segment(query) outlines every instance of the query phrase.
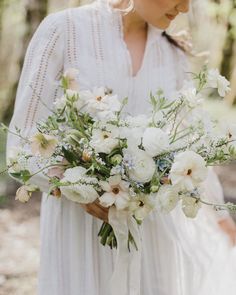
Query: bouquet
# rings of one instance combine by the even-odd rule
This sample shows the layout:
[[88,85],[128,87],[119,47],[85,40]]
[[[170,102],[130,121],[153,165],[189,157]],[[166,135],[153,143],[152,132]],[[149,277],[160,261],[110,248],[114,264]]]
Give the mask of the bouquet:
[[[160,89],[154,94],[150,92],[150,114],[133,116],[125,111],[128,98],[121,100],[112,90],[102,87],[91,90],[80,90],[76,79],[78,75],[77,69],[68,69],[60,80],[64,95],[56,100],[54,108],[46,120],[37,123],[38,132],[29,138],[23,136],[20,129],[11,130],[2,123],[2,129],[13,133],[21,138],[21,146],[12,148],[7,159],[7,170],[10,175],[20,181],[23,185],[16,191],[16,199],[22,202],[26,202],[30,199],[33,192],[39,189],[33,182],[32,178],[35,174],[43,172],[47,176],[50,187],[48,196],[58,198],[62,195],[74,202],[85,204],[98,200],[102,206],[112,209],[114,214],[127,214],[138,226],[154,210],[168,213],[181,203],[183,212],[187,217],[194,218],[203,204],[212,206],[217,210],[227,209],[235,211],[235,205],[230,203],[222,204],[214,204],[208,201],[201,186],[207,175],[207,167],[233,161],[236,157],[235,143],[236,135],[236,125],[223,124],[211,119],[202,106],[203,98],[210,89],[217,89],[220,96],[224,97],[229,90],[229,82],[215,70],[209,70],[205,67],[197,74],[192,73],[193,77],[192,82],[186,81],[183,88],[175,94],[172,100],[168,100]],[[117,239],[115,231],[111,224],[104,222],[98,234],[103,245],[108,245],[112,248],[117,246]],[[33,157],[42,165],[39,171],[32,173],[26,163]],[[138,249],[134,235],[128,230],[127,240],[128,250],[132,244]]]

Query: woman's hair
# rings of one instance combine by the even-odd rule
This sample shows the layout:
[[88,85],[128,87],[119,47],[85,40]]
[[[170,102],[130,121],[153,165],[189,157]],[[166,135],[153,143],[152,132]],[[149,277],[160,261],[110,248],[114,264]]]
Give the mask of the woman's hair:
[[[110,5],[114,6],[115,8],[116,9],[126,14],[130,12],[134,9],[134,0],[129,0],[127,7],[123,9],[115,7],[116,6],[122,3],[125,0],[107,0],[109,4]],[[182,44],[173,37],[170,35],[165,31],[162,34],[171,44],[179,48],[185,52],[187,52],[187,51],[184,45]]]

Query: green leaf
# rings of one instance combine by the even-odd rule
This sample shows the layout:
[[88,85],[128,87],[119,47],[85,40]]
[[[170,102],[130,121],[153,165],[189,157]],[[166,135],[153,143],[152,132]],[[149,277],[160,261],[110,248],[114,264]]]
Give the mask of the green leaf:
[[30,171],[26,170],[23,170],[18,173],[9,173],[11,176],[17,179],[22,180],[25,184],[31,177]]
[[62,151],[64,155],[64,156],[66,159],[67,160],[71,163],[76,162],[78,160],[76,156],[73,152],[69,151],[64,147],[62,147]]

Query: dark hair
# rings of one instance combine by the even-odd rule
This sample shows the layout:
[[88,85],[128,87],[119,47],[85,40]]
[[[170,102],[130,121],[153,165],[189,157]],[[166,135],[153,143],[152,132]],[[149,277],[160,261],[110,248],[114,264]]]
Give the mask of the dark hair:
[[170,43],[179,48],[186,53],[189,53],[189,50],[186,48],[185,43],[184,41],[178,40],[174,38],[174,37],[170,35],[165,31],[162,33],[162,37],[163,35]]

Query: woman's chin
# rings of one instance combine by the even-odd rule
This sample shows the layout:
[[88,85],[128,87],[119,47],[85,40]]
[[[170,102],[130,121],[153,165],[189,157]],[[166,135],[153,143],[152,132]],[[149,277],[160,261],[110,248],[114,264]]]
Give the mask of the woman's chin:
[[171,21],[165,18],[166,19],[161,20],[157,23],[154,25],[156,27],[162,30],[165,30],[170,26],[171,22]]

